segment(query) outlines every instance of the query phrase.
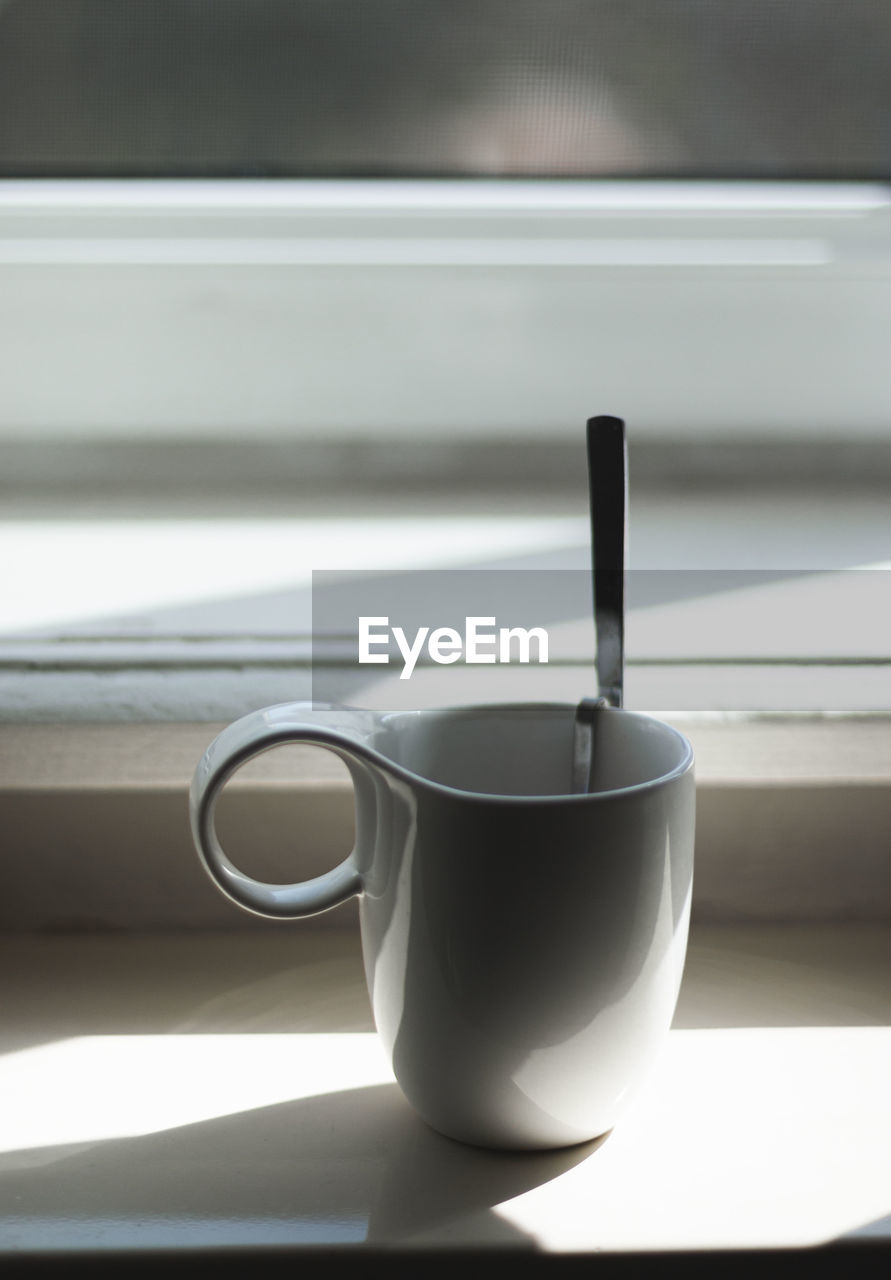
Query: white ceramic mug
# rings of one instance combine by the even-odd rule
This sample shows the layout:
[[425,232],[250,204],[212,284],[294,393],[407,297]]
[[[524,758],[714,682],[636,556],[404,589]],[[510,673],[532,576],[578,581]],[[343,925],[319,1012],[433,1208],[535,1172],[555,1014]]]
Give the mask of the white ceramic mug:
[[[575,707],[560,704],[481,706],[384,714],[288,703],[252,713],[225,729],[207,750],[192,781],[191,810],[195,843],[210,875],[225,894],[249,911],[282,919],[311,915],[358,894],[366,975],[377,1028],[405,1096],[434,1129],[481,1146],[525,1149],[557,1147],[591,1139],[609,1130],[650,1064],[671,1023],[685,958],[692,883],[695,797],[692,746],[678,730],[645,715],[605,706],[595,714],[591,791],[571,795]],[[234,867],[221,848],[214,827],[214,806],[225,781],[249,758],[276,745],[296,742],[328,747],[346,762],[355,786],[356,845],[344,863],[314,880],[285,886],[260,883]]]

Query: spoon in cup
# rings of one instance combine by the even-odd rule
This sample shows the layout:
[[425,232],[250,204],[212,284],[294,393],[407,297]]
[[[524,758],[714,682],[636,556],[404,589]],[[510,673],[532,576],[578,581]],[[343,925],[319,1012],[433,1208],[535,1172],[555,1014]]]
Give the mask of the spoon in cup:
[[627,504],[628,490],[627,442],[624,420],[607,415],[591,417],[587,423],[587,454],[592,550],[593,595],[596,642],[597,697],[583,698],[578,705],[575,718],[572,787],[573,793],[586,793],[591,789],[597,715],[604,707],[622,707],[624,680],[624,595],[627,558]]

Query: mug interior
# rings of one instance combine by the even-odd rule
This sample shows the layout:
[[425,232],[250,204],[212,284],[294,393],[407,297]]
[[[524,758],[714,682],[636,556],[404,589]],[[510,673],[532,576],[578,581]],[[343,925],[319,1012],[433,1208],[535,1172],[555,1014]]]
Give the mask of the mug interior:
[[[479,794],[514,796],[561,796],[571,794],[575,722],[575,706],[522,704],[403,713],[386,717],[374,745],[385,756],[415,774],[449,788]],[[611,791],[651,783],[685,767],[693,756],[686,738],[670,726],[643,714],[612,708],[602,708],[595,718],[591,793]]]

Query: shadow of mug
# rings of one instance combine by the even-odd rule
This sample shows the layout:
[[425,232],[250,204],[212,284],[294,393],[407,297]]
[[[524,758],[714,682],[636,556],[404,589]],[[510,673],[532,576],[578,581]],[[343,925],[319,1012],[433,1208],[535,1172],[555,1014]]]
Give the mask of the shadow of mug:
[[492,1207],[549,1181],[586,1159],[598,1143],[533,1154],[486,1151],[460,1144],[433,1131],[415,1115],[394,1083],[333,1092],[221,1117],[152,1134],[0,1154],[0,1202],[13,1206],[17,1250],[152,1248],[399,1243],[447,1229],[449,1241],[533,1245],[518,1228],[492,1212]]

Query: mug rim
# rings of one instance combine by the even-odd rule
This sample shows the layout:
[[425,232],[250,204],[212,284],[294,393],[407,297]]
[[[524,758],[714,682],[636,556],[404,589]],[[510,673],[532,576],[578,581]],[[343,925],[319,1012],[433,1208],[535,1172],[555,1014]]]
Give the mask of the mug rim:
[[[626,786],[591,792],[571,792],[524,794],[470,790],[449,785],[427,777],[386,755],[387,766],[402,777],[453,797],[486,802],[498,801],[507,804],[588,803],[635,795],[658,788],[676,780],[693,769],[695,761],[692,745],[686,735],[674,726],[651,714],[622,707],[608,707],[608,711],[658,725],[669,732],[683,748],[682,758],[673,768],[653,778]],[[553,702],[471,703],[440,707],[421,708],[379,713],[379,725],[384,726],[397,719],[420,718],[460,719],[478,714],[533,711],[556,711],[571,712],[574,720],[577,703]],[[375,752],[381,748],[374,742]]]

